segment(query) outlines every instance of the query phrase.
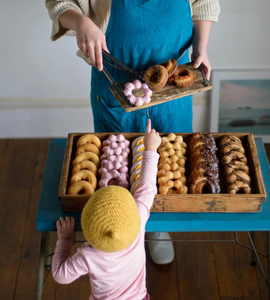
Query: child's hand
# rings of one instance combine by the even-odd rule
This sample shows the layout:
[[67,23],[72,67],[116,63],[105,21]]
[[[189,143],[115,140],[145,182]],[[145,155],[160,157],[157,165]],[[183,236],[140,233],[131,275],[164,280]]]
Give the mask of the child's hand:
[[160,137],[158,132],[155,131],[155,129],[151,129],[151,121],[149,118],[147,121],[146,131],[145,133],[144,142],[145,150],[152,151],[156,152],[161,142],[161,137]]
[[73,242],[74,230],[74,218],[72,217],[65,217],[65,219],[62,217],[60,217],[60,218],[56,223],[58,238],[61,239],[65,239],[69,240]]

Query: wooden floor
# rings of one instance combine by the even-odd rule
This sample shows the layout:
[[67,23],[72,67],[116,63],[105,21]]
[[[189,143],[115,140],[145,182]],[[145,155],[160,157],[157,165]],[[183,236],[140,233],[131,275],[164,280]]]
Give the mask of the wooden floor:
[[[35,299],[35,289],[38,257],[39,235],[36,231],[35,221],[44,170],[49,143],[49,139],[1,139],[0,144],[0,233],[1,237],[0,256],[0,300],[16,299],[25,300]],[[242,247],[233,242],[175,242],[176,257],[172,264],[162,266],[156,265],[152,262],[147,253],[147,286],[152,300],[245,300],[268,300],[268,292],[266,284],[259,268],[251,266],[250,261],[251,254],[249,250]],[[50,300],[74,299],[79,300],[88,299],[90,292],[89,281],[87,275],[68,285],[62,285],[56,284],[49,273],[43,292],[43,299]],[[197,240],[204,239],[234,239],[234,233],[215,233],[189,234],[174,233],[172,238]],[[257,233],[258,245],[258,250],[266,253],[266,232]],[[246,233],[239,233],[239,240],[248,245]],[[263,257],[263,265],[267,271],[267,260]],[[266,147],[269,160],[270,154],[270,144]],[[53,233],[53,243],[57,237]]]

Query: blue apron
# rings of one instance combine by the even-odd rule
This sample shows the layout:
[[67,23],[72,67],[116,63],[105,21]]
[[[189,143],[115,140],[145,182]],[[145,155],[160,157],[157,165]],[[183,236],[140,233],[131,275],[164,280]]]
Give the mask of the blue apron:
[[[190,47],[192,42],[193,26],[190,4],[187,0],[113,0],[112,3],[111,15],[106,34],[106,40],[108,48],[111,54],[120,61],[134,70],[145,70],[152,65],[163,63],[169,59],[176,59],[180,57],[182,53]],[[91,87],[91,103],[93,112],[95,132],[144,132],[145,130],[147,119],[146,109],[130,112],[125,112],[113,95],[109,89],[110,83],[106,76],[95,68],[92,68]],[[149,114],[152,121],[152,127],[159,132],[192,132],[192,96],[189,96],[150,107],[149,108]],[[106,67],[116,81],[121,82],[131,81],[129,75],[125,72],[106,65]],[[183,64],[189,62],[189,55],[187,50],[185,54],[177,64]]]

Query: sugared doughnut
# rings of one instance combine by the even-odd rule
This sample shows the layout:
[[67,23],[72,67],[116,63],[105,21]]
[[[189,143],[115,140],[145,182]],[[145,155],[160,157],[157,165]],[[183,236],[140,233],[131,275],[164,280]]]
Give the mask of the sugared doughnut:
[[131,147],[132,150],[137,146],[141,144],[143,144],[144,138],[144,136],[141,136],[137,137],[137,138],[133,140]]
[[82,145],[77,148],[75,156],[77,156],[82,153],[85,152],[92,152],[99,156],[100,154],[100,152],[96,145],[91,143],[87,143]]
[[97,173],[97,166],[91,161],[87,160],[83,160],[81,161],[74,166],[72,170],[72,175],[77,172],[81,170],[88,170],[92,172],[96,177]]
[[93,187],[93,189],[95,189],[97,184],[97,180],[95,174],[88,170],[81,170],[72,175],[72,176],[70,180],[70,185],[74,184],[75,182],[82,181],[86,181],[90,183]]
[[82,135],[78,140],[76,145],[77,147],[77,148],[82,145],[88,143],[92,143],[97,146],[98,149],[101,149],[101,142],[100,140],[96,135],[92,134],[86,134]]
[[83,153],[82,153],[75,157],[73,161],[72,160],[72,165],[74,166],[78,163],[84,160],[89,160],[93,162],[97,167],[99,167],[100,161],[100,159],[95,153],[91,152],[85,152]]
[[144,74],[144,79],[150,86],[153,91],[156,91],[161,89],[166,85],[168,78],[168,73],[167,69],[163,66],[159,65],[154,65],[147,69],[145,73]]
[[68,192],[68,195],[77,195],[81,194],[92,195],[94,193],[94,189],[92,185],[89,182],[85,181],[78,181],[74,183],[69,187],[67,194]]
[[172,60],[170,59],[166,62],[160,64],[165,67],[167,70],[168,74],[168,78],[170,78],[176,71],[178,67],[178,64],[176,60],[174,59]]
[[174,74],[168,79],[168,83],[172,85],[174,85],[182,87],[186,87],[191,85],[195,82],[196,78],[196,76],[195,72],[185,68],[178,68]]
[[[125,84],[124,89],[124,93],[132,104],[133,104],[137,107],[141,107],[142,105],[150,102],[151,100],[152,92],[149,87],[146,83],[142,83],[138,80],[135,80],[133,83],[129,82]],[[143,94],[143,96],[135,96],[134,94],[134,90],[140,90]]]

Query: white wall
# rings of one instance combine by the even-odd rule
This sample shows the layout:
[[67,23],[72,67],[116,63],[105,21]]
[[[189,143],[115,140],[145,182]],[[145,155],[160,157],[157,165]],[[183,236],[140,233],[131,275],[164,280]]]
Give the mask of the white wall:
[[[28,0],[26,5],[24,1],[14,0],[1,3],[0,18],[0,55],[0,138],[13,137],[66,137],[68,132],[94,131],[89,97],[90,89],[90,67],[75,55],[77,47],[75,38],[65,37],[55,42],[50,41],[51,22],[48,16],[44,1]],[[270,43],[269,34],[267,30],[270,26],[270,0],[265,0],[220,0],[222,11],[218,22],[212,26],[208,49],[208,53],[213,69],[249,69],[270,68]],[[209,131],[209,93],[202,93],[194,96],[194,131]]]

